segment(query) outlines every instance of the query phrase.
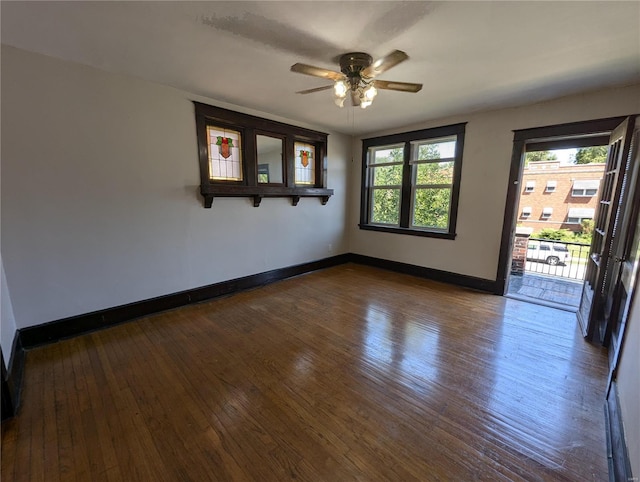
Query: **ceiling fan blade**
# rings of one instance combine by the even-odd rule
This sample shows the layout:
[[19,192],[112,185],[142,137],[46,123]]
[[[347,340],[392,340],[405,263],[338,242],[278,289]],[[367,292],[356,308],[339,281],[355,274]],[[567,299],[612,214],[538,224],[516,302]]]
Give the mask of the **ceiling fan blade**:
[[378,80],[374,80],[374,85],[377,89],[392,90],[406,92],[414,93],[418,92],[422,89],[423,85],[422,84],[401,82]]
[[342,73],[305,64],[297,63],[292,65],[290,69],[293,72],[299,73],[312,76],[330,79],[336,81],[345,79]]
[[405,52],[399,50],[395,50],[384,57],[380,58],[364,69],[362,70],[361,75],[367,78],[373,78],[409,58]]
[[334,87],[332,86],[334,85],[327,85],[329,86],[325,86],[304,90],[296,92],[298,94],[308,94],[321,91],[328,90]]

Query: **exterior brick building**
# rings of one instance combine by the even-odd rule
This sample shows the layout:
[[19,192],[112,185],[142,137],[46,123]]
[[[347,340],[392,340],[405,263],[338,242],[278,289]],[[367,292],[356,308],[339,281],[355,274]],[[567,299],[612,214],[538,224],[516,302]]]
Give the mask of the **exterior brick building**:
[[559,161],[540,161],[528,163],[523,172],[517,222],[519,226],[533,228],[534,234],[545,228],[558,229],[568,229],[575,232],[581,231],[581,222],[585,219],[593,219],[598,199],[600,181],[603,176],[605,164],[601,163],[566,165],[561,165]]

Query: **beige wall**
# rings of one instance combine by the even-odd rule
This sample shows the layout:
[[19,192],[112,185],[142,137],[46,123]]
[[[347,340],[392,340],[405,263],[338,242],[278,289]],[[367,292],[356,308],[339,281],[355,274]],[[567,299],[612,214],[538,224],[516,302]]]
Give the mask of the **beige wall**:
[[465,140],[456,240],[447,240],[359,230],[358,226],[360,205],[361,145],[359,138],[354,141],[355,161],[351,164],[349,230],[350,250],[355,253],[492,280],[496,277],[511,156],[514,130],[636,113],[640,112],[640,85],[595,92],[522,107],[452,117],[411,125],[403,129],[374,133],[366,137],[467,122]]
[[[257,273],[316,260],[346,252],[345,228],[347,159],[350,155],[350,137],[330,132],[328,151],[328,186],[336,191],[325,207],[316,198],[303,198],[295,208],[289,198],[267,198],[255,209],[250,198],[216,198],[211,209],[204,209],[199,194],[199,172],[193,99],[257,115],[267,115],[199,97],[175,89],[3,46],[2,51],[2,225],[1,252],[17,328],[25,327]],[[3,319],[3,330],[14,331]]]

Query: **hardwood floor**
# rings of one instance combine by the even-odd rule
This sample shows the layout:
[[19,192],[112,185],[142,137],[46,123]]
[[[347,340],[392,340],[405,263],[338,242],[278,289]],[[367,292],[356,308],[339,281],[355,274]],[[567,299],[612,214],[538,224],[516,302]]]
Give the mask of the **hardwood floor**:
[[607,470],[603,406],[607,367],[606,352],[583,341],[572,313],[354,264],[346,264],[214,301],[175,310],[34,350],[27,353],[22,404],[18,416],[2,426],[2,480],[152,481],[269,480],[341,481],[348,480],[434,481],[509,480],[544,481],[607,481]]

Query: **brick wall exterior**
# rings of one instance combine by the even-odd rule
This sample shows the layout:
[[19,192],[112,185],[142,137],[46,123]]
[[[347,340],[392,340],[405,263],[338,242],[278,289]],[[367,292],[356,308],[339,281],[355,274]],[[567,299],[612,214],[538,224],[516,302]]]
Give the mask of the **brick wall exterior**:
[[[531,163],[524,169],[520,192],[520,201],[517,213],[517,225],[532,228],[535,234],[544,228],[559,229],[568,229],[577,233],[582,229],[580,224],[566,223],[570,208],[596,208],[599,194],[599,188],[595,195],[586,197],[577,197],[572,195],[573,183],[577,180],[600,180],[603,176],[605,163],[598,163],[579,165],[562,165],[557,161],[540,161]],[[556,187],[554,192],[546,192],[547,181],[556,181]],[[532,192],[526,192],[527,182],[535,181],[535,186]],[[548,217],[543,216],[543,208],[552,208],[552,214]],[[523,216],[523,210],[526,206],[531,208],[531,214],[527,217]]]
[[526,266],[526,257],[529,237],[532,229],[519,227],[520,228],[516,228],[516,232],[513,247],[511,267],[511,274],[520,276],[524,274]]

